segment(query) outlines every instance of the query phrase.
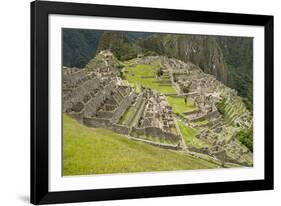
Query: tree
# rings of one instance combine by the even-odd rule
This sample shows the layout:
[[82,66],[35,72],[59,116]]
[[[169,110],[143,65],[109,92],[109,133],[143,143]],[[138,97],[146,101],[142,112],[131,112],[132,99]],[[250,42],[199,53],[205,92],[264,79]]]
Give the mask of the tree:
[[161,67],[156,71],[156,75],[158,78],[162,76],[163,75],[163,71]]
[[253,136],[252,127],[250,128],[241,129],[236,135],[236,138],[243,144],[251,151],[253,151]]

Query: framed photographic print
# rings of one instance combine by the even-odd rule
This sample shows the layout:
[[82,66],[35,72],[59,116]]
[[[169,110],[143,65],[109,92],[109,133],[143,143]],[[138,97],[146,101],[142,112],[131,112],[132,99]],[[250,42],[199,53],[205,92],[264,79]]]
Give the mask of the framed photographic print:
[[36,1],[31,3],[31,203],[36,204],[58,203],[185,195],[262,190],[273,189],[273,16],[193,11],[101,5]]

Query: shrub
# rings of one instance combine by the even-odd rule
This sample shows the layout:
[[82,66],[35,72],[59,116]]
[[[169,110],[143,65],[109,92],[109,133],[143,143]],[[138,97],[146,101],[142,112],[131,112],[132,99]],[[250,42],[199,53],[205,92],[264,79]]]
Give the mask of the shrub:
[[244,128],[246,129],[242,129],[236,134],[236,138],[243,144],[251,151],[253,151],[253,135],[252,128]]

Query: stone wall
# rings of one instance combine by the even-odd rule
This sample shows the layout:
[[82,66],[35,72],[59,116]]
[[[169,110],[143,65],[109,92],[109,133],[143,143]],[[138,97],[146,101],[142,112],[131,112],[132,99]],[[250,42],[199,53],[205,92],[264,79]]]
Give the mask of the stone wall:
[[136,96],[136,95],[133,91],[132,93],[127,96],[127,97],[123,99],[118,108],[114,111],[114,115],[112,116],[112,120],[111,118],[112,123],[116,123],[119,122],[120,119],[129,106],[131,105],[133,101]]
[[113,131],[114,131],[120,134],[129,135],[130,131],[130,128],[126,126],[117,124],[112,124],[112,127],[111,127]]
[[140,135],[144,134],[145,135],[149,135],[157,137],[161,137],[169,139],[174,140],[180,139],[180,136],[172,133],[166,132],[159,128],[155,127],[149,127],[141,128],[133,127],[132,130],[132,132],[136,134],[136,135]]
[[92,127],[96,127],[99,128],[97,127],[106,128],[110,128],[112,124],[111,123],[109,119],[98,118],[94,117],[90,118],[84,117],[83,119],[83,123],[88,126]]
[[85,106],[85,113],[84,113],[86,117],[90,117],[96,115],[98,109],[105,100],[107,98],[111,96],[111,91],[114,89],[115,85],[113,82],[110,82],[109,84],[105,86],[103,90],[98,91],[98,92]]
[[207,148],[202,148],[188,147],[188,150],[191,152],[202,153],[203,154],[210,155],[211,153],[211,151]]
[[179,136],[179,135],[174,134],[172,133],[166,132],[161,129],[157,127],[146,127],[145,130],[146,134],[158,137],[164,137],[168,139],[172,139],[173,140],[181,138]]
[[75,88],[70,92],[66,92],[64,96],[63,97],[63,111],[65,112],[70,108],[72,107],[73,103],[77,102],[81,102],[83,101],[85,96],[87,95],[91,95],[88,93],[96,89],[98,89],[100,82],[97,78],[93,78],[93,79],[87,81],[80,86]]
[[80,112],[72,112],[68,114],[73,117],[75,119],[81,123],[83,123],[84,111],[83,110]]
[[97,113],[97,117],[100,118],[110,119],[114,114],[114,112],[110,111],[100,111]]
[[75,84],[79,81],[86,76],[87,72],[85,69],[80,69],[79,71],[73,72],[69,74],[65,74],[63,77],[63,80],[67,82],[70,82]]
[[111,119],[98,118],[95,117],[91,118],[83,118],[83,123],[88,126],[92,127],[101,128],[106,128],[111,129],[117,133],[127,135],[129,135],[131,129],[128,127],[123,125],[115,124],[111,124],[113,123],[109,120]]
[[137,141],[145,142],[145,143],[155,146],[166,149],[177,150],[181,150],[182,148],[177,145],[165,144],[157,142],[154,142],[149,140],[138,138],[130,137],[130,139]]
[[[129,122],[131,123],[136,117],[137,113],[138,115],[139,110],[145,110],[144,109],[144,107],[141,108],[141,106],[143,102],[143,94],[140,94],[137,98],[137,99],[134,105],[133,106],[133,112],[131,116],[128,121]],[[138,119],[139,119],[141,115],[139,115]],[[142,111],[140,112],[142,115]],[[137,120],[136,122],[138,122]]]
[[194,111],[185,112],[184,114],[186,115],[190,115],[198,113],[198,111],[196,110],[192,110]]
[[206,114],[206,118],[209,119],[218,118],[220,115],[218,111],[214,111],[210,112]]

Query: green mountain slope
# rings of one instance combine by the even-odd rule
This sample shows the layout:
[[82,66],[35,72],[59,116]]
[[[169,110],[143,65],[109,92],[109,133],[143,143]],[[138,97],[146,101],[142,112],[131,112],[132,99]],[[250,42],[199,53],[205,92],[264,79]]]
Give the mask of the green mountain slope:
[[62,34],[63,32],[63,66],[74,67],[82,68],[93,57],[95,56],[99,40],[102,33],[103,32],[93,30],[79,29],[68,29],[64,28]]
[[113,132],[110,130],[98,128],[89,128],[82,125],[67,115],[63,115],[64,130],[63,141],[63,176],[76,175],[86,175],[95,174],[116,173],[139,172],[161,171],[199,169],[206,169],[215,168],[218,166],[205,160],[195,158],[186,154],[180,152],[163,149],[141,142],[130,140],[126,137]]
[[140,50],[140,48],[131,42],[133,42],[148,36],[152,34],[145,32],[110,32],[94,30],[84,29],[77,29],[63,28],[63,65],[69,67],[74,67],[83,68],[88,62],[91,59],[95,56],[97,52],[103,49],[107,49],[112,48],[117,56],[121,57],[125,59],[128,59],[132,57],[136,57]]
[[100,39],[98,47],[98,51],[109,49],[118,59],[122,60],[126,60],[134,58],[140,53],[142,53],[142,49],[132,41],[129,38],[125,32],[103,32],[103,33]]

